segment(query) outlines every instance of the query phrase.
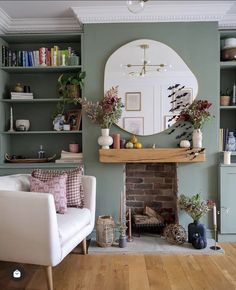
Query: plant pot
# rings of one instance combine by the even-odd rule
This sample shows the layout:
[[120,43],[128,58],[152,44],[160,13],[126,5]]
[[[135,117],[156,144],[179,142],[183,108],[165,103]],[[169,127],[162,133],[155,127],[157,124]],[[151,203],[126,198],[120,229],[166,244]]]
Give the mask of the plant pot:
[[101,129],[101,134],[103,135],[98,138],[98,143],[101,147],[102,145],[102,149],[109,149],[109,146],[113,144],[113,140],[111,136],[109,136],[109,129],[107,128],[105,129]]
[[75,85],[71,84],[72,85],[67,85],[69,96],[69,97],[74,98],[80,98],[80,87],[79,85]]
[[188,227],[188,241],[189,243],[193,243],[195,240],[197,234],[197,236],[202,238],[205,244],[207,244],[206,234],[206,230],[205,226],[198,221],[194,221],[194,222],[189,224]]
[[194,129],[192,135],[193,148],[202,148],[202,133],[200,129]]
[[127,237],[122,235],[120,235],[119,238],[119,247],[121,248],[125,248],[127,245]]
[[230,104],[231,97],[229,96],[220,96],[220,105],[223,106],[229,106]]

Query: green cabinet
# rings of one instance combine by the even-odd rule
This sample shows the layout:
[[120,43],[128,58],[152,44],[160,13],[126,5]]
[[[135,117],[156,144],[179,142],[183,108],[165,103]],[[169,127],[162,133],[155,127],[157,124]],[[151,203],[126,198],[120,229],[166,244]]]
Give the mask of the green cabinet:
[[[38,167],[52,168],[53,167],[75,167],[76,164],[67,165],[54,163],[36,164],[24,164],[18,165],[9,163],[5,163],[5,153],[12,155],[21,155],[36,159],[39,146],[43,144],[47,157],[56,154],[59,159],[61,150],[68,150],[68,145],[73,142],[79,143],[80,152],[82,152],[82,124],[78,130],[64,131],[53,131],[53,120],[52,116],[55,111],[57,103],[60,101],[58,92],[57,79],[62,73],[66,75],[72,75],[82,70],[81,56],[82,54],[82,33],[68,33],[64,34],[52,34],[18,35],[0,36],[0,47],[4,46],[17,53],[19,51],[35,51],[42,47],[47,47],[49,52],[54,45],[65,51],[69,46],[76,51],[80,58],[80,63],[72,66],[66,64],[55,66],[37,66],[33,67],[11,66],[1,66],[0,71],[0,174],[3,173],[5,168],[8,173],[11,168],[15,170],[17,167],[22,170],[29,168]],[[34,96],[32,100],[21,100],[11,99],[10,94],[16,83],[20,83],[26,86],[30,86]],[[8,132],[10,125],[10,108],[12,108],[14,121],[18,119],[25,119],[30,120],[30,130],[21,132]],[[78,105],[75,107],[72,105],[66,109],[80,109]],[[3,56],[1,53],[1,65]]]
[[235,164],[225,165],[224,164],[220,165],[220,233],[223,234],[236,234],[236,162]]

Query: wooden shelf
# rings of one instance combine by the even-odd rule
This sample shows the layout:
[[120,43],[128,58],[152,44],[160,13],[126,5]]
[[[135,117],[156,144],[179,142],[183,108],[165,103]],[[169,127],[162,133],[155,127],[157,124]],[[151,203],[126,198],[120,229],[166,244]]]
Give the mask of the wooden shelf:
[[154,149],[151,148],[147,149],[100,149],[99,152],[99,161],[103,163],[162,163],[180,163],[201,162],[205,161],[205,151],[195,154],[195,152],[198,152],[198,149],[189,150],[185,148],[158,148]]
[[33,67],[1,67],[2,70],[9,73],[17,73],[24,74],[31,73],[48,73],[67,72],[75,72],[79,70],[81,70],[81,65],[77,65],[79,66],[51,66]]

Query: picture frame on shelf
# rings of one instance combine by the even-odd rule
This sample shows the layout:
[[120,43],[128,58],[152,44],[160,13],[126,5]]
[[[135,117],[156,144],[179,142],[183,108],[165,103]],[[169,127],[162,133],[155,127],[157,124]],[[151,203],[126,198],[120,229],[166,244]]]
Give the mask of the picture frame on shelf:
[[128,111],[141,111],[141,92],[126,92],[125,95],[125,110]]
[[176,123],[178,116],[179,115],[164,115],[164,130],[168,129],[169,128]]
[[144,133],[144,117],[124,117],[123,120],[123,125],[125,130],[135,135],[143,135]]
[[173,94],[172,101],[172,111],[174,108],[174,112],[179,112],[185,108],[189,103],[189,105],[192,103],[193,99],[193,92],[192,88],[184,88],[180,90],[178,90]]
[[68,110],[66,113],[66,120],[67,124],[71,125],[70,126],[70,130],[75,131],[73,130],[78,130],[80,129],[81,117],[81,110],[79,109],[75,110]]

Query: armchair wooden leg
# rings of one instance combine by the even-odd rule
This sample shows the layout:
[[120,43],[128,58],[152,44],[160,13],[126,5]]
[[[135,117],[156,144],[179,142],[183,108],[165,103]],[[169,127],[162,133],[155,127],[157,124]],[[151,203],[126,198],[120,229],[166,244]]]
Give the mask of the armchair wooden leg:
[[46,266],[46,270],[47,280],[48,290],[53,290],[53,280],[52,271],[52,267],[50,266]]
[[83,253],[85,256],[87,253],[87,245],[86,238],[82,241]]

